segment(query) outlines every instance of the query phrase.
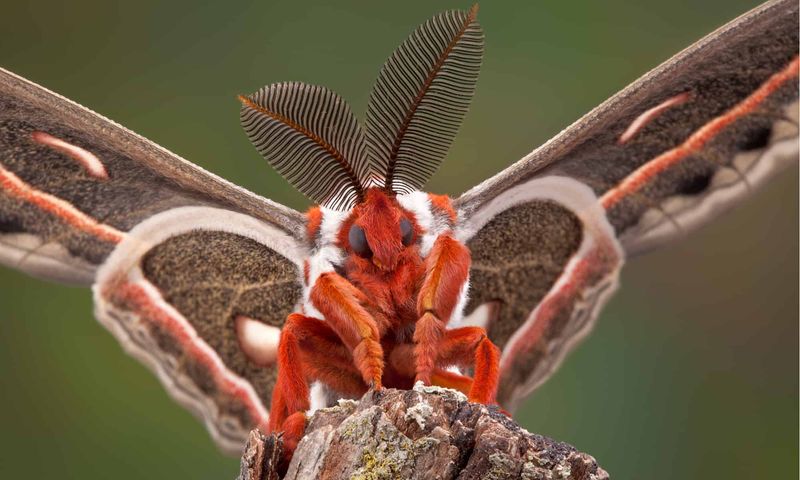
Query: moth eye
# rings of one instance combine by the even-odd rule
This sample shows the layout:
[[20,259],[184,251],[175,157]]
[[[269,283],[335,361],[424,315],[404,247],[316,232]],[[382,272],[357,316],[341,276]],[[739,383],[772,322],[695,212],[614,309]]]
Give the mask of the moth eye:
[[348,239],[351,249],[358,255],[364,258],[368,258],[372,257],[372,252],[367,241],[364,230],[360,227],[354,224],[350,228],[348,235]]
[[402,239],[402,243],[406,246],[410,245],[413,239],[413,228],[411,222],[406,218],[402,218],[400,221],[400,228]]

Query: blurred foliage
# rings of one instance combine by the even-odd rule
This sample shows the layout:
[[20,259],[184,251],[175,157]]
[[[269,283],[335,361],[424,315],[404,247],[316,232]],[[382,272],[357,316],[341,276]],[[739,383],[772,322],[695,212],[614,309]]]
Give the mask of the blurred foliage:
[[[798,370],[797,362],[798,252],[797,169],[793,169],[734,212],[683,242],[631,262],[622,275],[622,290],[603,313],[593,334],[565,363],[557,375],[527,401],[517,417],[528,429],[567,441],[597,457],[615,478],[797,478]],[[260,159],[239,128],[237,95],[279,80],[297,80],[329,86],[351,102],[355,112],[364,112],[370,87],[382,62],[413,27],[441,9],[468,7],[460,2],[274,2],[111,2],[95,0],[59,2],[37,0],[5,3],[1,21],[0,64],[117,121],[210,170],[274,200],[302,209],[308,204]],[[152,373],[123,353],[113,338],[93,320],[90,292],[46,283],[0,268],[0,478],[232,478],[237,462],[218,453],[201,424],[170,400]],[[513,162],[629,82],[705,34],[755,5],[755,0],[557,2],[520,0],[483,3],[479,17],[487,36],[486,57],[474,104],[445,164],[429,185],[431,191],[457,194]]]

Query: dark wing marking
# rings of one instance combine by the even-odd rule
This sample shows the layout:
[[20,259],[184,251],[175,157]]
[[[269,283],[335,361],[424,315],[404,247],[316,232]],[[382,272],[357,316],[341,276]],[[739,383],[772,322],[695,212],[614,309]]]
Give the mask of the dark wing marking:
[[638,80],[520,161],[456,200],[460,207],[483,197],[493,197],[513,186],[540,175],[567,175],[588,185],[602,198],[611,222],[629,253],[648,248],[704,223],[785,166],[797,163],[798,33],[798,4],[792,0],[780,0],[765,4],[712,33]]
[[452,11],[439,14],[418,27],[385,63],[373,88],[367,112],[367,142],[370,161],[378,181],[383,183],[386,189],[399,193],[408,193],[421,188],[437,169],[444,158],[470,104],[480,70],[483,48],[483,34],[476,19],[477,7],[473,7],[469,12]]
[[[257,426],[266,427],[269,401],[276,376],[275,356],[279,328],[301,298],[300,262],[308,255],[304,248],[283,231],[249,216],[226,210],[204,207],[181,207],[157,214],[134,228],[119,245],[99,271],[94,293],[97,317],[118,339],[126,350],[154,370],[174,398],[201,418],[221,448],[230,452],[239,452],[249,430]],[[263,345],[259,357],[272,358],[266,364],[247,355],[248,345],[258,341],[249,338],[237,323],[239,318],[247,318],[273,333],[270,344]]]
[[[473,313],[463,321],[486,327],[491,339],[503,350],[498,400],[506,409],[513,409],[520,400],[548,377],[573,345],[588,332],[599,308],[616,286],[617,273],[623,258],[612,229],[593,192],[586,186],[570,178],[551,176],[521,184],[486,202],[469,204],[469,210],[459,210],[457,235],[469,247],[472,257],[468,311]],[[492,308],[480,309],[485,304]]]
[[271,165],[294,186],[316,203],[338,210],[350,210],[363,195],[363,187],[367,182],[369,175],[364,139],[364,132],[348,106],[339,96],[326,88],[294,82],[287,82],[266,86],[248,97],[242,97],[241,123],[250,140]]
[[99,115],[43,88],[0,68],[0,262],[38,276],[62,281],[90,284],[97,267],[131,228],[143,220],[163,210],[186,205],[214,205],[246,213],[279,226],[302,238],[305,218],[297,212],[255,195],[196,166]]

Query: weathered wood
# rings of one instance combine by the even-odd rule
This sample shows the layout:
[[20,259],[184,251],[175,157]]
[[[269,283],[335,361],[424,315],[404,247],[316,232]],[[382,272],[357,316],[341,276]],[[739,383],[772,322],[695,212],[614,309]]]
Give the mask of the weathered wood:
[[258,430],[252,430],[250,434],[241,459],[240,472],[236,480],[279,480],[280,478],[275,468],[280,460],[282,451],[280,439],[273,435],[266,436]]
[[[608,479],[608,474],[598,466],[593,457],[577,451],[570,445],[528,432],[494,407],[471,403],[459,392],[419,384],[411,391],[388,389],[377,392],[368,392],[360,401],[340,400],[337,406],[317,411],[309,420],[304,438],[300,441],[284,480],[338,479],[378,480],[387,479],[493,480],[506,479],[539,480],[551,479],[598,480]],[[274,466],[280,456],[280,439],[253,431],[246,447],[239,480],[271,480],[279,478]]]

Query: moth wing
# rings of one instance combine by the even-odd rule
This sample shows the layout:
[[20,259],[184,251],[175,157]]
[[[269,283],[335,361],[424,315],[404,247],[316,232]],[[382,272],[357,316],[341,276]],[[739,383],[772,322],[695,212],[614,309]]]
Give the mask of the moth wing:
[[220,448],[233,453],[238,452],[253,427],[266,427],[269,401],[276,376],[276,360],[279,331],[285,319],[298,305],[302,296],[301,265],[308,254],[305,245],[278,227],[238,212],[205,206],[186,206],[160,212],[134,227],[114,250],[99,270],[93,290],[96,316],[115,336],[127,351],[154,371],[172,396],[202,419]]
[[302,298],[299,262],[307,257],[303,215],[237,187],[92,112],[9,72],[0,69],[0,263],[45,278],[93,286],[96,316],[118,339],[126,350],[154,371],[173,397],[203,420],[220,447],[238,453],[251,427],[266,425],[268,403],[275,378],[275,355],[280,326]]
[[798,14],[796,1],[775,1],[755,9],[704,38],[623,90],[519,162],[462,195],[454,203],[459,215],[459,234],[473,252],[467,322],[486,325],[490,337],[503,351],[498,399],[510,410],[553,372],[562,358],[589,329],[600,307],[614,288],[623,257],[657,245],[706,222],[787,165],[797,164]]
[[132,227],[159,212],[183,206],[196,205],[214,206],[245,213],[302,236],[304,220],[301,214],[235,186],[99,115],[8,71],[0,69],[0,263],[47,279],[87,285],[92,283],[97,268]]
[[512,411],[518,402],[545,380],[555,369],[574,344],[588,332],[599,309],[616,288],[618,275],[624,256],[621,248],[595,194],[586,185],[567,177],[550,176],[535,179],[509,189],[491,200],[472,207],[469,214],[461,209],[456,235],[471,251],[470,287],[464,323],[485,327],[492,341],[502,349],[498,402]]
[[545,175],[568,176],[586,184],[600,197],[628,255],[661,245],[703,224],[728,209],[787,166],[798,164],[798,2],[781,0],[766,3],[723,26],[640,78],[521,160],[465,194],[458,200],[462,205],[494,197],[511,187]]

